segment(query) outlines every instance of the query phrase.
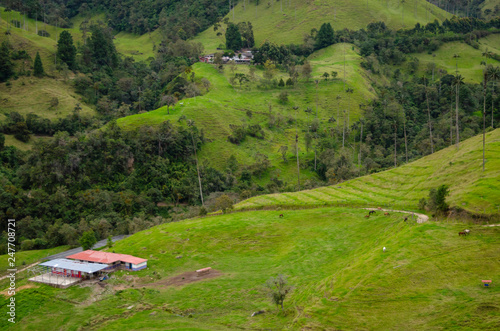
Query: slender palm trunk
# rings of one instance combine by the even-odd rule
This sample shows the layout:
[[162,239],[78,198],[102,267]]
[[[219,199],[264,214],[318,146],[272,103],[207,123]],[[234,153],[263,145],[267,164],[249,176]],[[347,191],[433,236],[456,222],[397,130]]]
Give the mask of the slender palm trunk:
[[434,153],[433,144],[432,128],[430,110],[429,101],[427,87],[425,86],[426,99],[427,103],[428,117],[428,123],[429,127],[430,137],[431,153]]
[[491,126],[493,130],[494,128],[494,108],[495,90],[495,81],[493,81],[492,94],[492,100],[491,117]]
[[457,84],[456,87],[456,143],[457,151],[459,148],[459,84]]
[[345,128],[346,124],[345,119],[345,112],[344,110],[343,123],[344,121],[343,126],[343,136],[342,147],[346,146],[345,145]]
[[299,154],[298,138],[298,134],[296,134],[296,150],[297,166],[298,184],[298,189],[300,192],[300,171]]
[[361,131],[360,135],[359,150],[358,163],[359,175],[361,171],[361,163],[362,151],[362,147],[363,129],[363,123],[361,123]]
[[394,167],[397,167],[397,126],[395,122],[394,124],[394,129],[395,127],[394,136]]
[[483,160],[482,167],[483,173],[485,170],[485,139],[486,119],[486,95],[487,85],[486,72],[485,74],[484,80],[483,99]]
[[191,132],[192,140],[195,156],[197,171],[198,178],[199,184],[200,195],[202,204],[202,206],[204,206],[204,202],[202,188],[201,178],[200,174],[199,165],[197,157],[196,146],[194,141],[194,137],[193,132]]
[[404,126],[404,130],[405,146],[405,158],[407,164],[408,162],[408,153],[407,140],[406,123],[406,117],[403,124]]

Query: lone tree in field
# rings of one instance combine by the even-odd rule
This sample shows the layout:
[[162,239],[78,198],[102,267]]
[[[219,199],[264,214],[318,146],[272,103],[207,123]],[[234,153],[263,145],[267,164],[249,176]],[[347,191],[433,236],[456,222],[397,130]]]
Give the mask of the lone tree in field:
[[87,250],[90,249],[96,244],[97,240],[93,231],[94,230],[90,230],[85,232],[84,232],[82,236],[79,240],[80,245],[82,246],[83,250]]
[[272,277],[267,281],[265,285],[267,290],[268,290],[268,294],[274,304],[281,306],[283,313],[284,311],[284,301],[289,293],[294,289],[288,283],[286,276],[280,274],[276,277]]
[[34,62],[34,75],[37,77],[42,77],[44,74],[44,70],[43,66],[39,53],[37,52]]
[[227,213],[228,210],[233,208],[233,202],[231,198],[225,194],[216,199],[216,209],[221,209],[224,214]]
[[76,70],[76,47],[74,46],[72,37],[69,32],[65,30],[61,34],[58,42],[57,49],[57,55],[60,60],[68,65],[69,70]]
[[329,46],[333,44],[334,42],[334,31],[330,23],[323,23],[316,37],[316,41],[315,46],[316,49],[321,49]]
[[429,195],[429,201],[430,209],[435,211],[439,213],[444,213],[448,211],[449,207],[449,206],[446,202],[446,198],[449,194],[449,190],[447,185],[442,185],[435,189],[431,189]]

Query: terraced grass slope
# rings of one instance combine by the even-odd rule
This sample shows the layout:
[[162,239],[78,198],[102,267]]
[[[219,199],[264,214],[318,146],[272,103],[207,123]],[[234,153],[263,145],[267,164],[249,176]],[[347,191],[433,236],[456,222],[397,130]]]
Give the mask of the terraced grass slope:
[[[500,245],[500,227],[467,226],[473,233],[466,238],[457,236],[457,232],[464,229],[464,224],[438,223],[416,224],[402,221],[402,215],[394,214],[389,217],[378,214],[366,221],[363,210],[343,208],[322,208],[298,211],[285,211],[285,218],[279,218],[276,211],[246,212],[166,224],[138,233],[116,244],[112,251],[148,258],[148,268],[138,272],[116,272],[104,289],[97,285],[56,289],[45,286],[20,289],[16,295],[17,323],[9,326],[5,318],[0,320],[0,328],[15,330],[74,330],[79,328],[97,330],[154,330],[177,329],[203,330],[268,329],[278,330],[331,329],[379,329],[416,330],[465,328],[470,329],[493,330],[500,324],[500,287],[482,288],[481,279],[492,279],[495,285],[500,272],[500,265],[496,262]],[[266,296],[263,286],[267,279],[280,273],[286,275],[295,289],[285,301],[286,314],[279,313]],[[211,266],[218,277],[189,282],[184,273]],[[265,309],[265,314],[250,318],[251,313]],[[18,288],[27,286],[27,280],[18,280]],[[0,296],[0,305],[6,304],[7,297]],[[5,280],[0,282],[1,289],[8,287]]]
[[[487,60],[488,64],[500,65],[500,62],[494,59],[487,59],[481,54],[488,50],[500,55],[500,34],[494,34],[479,40],[480,44],[480,49],[476,49],[466,43],[460,42],[452,42],[443,44],[437,51],[431,54],[423,53],[409,55],[419,59],[419,74],[422,75],[427,69],[428,64],[432,63],[436,64],[437,69],[444,69],[450,74],[455,74],[457,65],[459,73],[464,77],[466,82],[471,83],[481,83],[484,67],[481,62]],[[455,54],[459,55],[458,61],[452,56]]]
[[[250,21],[253,26],[256,45],[260,45],[264,40],[269,40],[279,44],[302,43],[304,34],[309,33],[312,28],[319,29],[322,23],[331,23],[335,30],[347,28],[354,30],[364,28],[371,22],[383,21],[389,26],[396,29],[403,27],[403,15],[405,27],[412,27],[418,22],[426,24],[435,20],[443,21],[451,15],[424,0],[415,0],[403,2],[396,0],[311,0],[304,1],[294,0],[292,1],[260,1],[259,6],[252,3],[240,1],[233,12],[227,15],[232,22]],[[204,44],[206,52],[213,52],[220,44],[224,44],[224,40],[217,36],[212,27],[211,27],[193,39]]]
[[386,206],[411,210],[418,210],[418,201],[424,197],[428,197],[429,190],[443,184],[450,185],[450,195],[447,199],[451,206],[460,208],[476,214],[500,214],[500,128],[486,134],[486,171],[482,173],[482,136],[477,136],[462,142],[458,151],[454,146],[445,149],[403,166],[375,174],[354,179],[337,185],[299,192],[258,196],[241,202],[234,207],[239,210],[277,206],[297,206],[335,204],[345,204],[363,206]]
[[[221,169],[225,169],[227,159],[233,154],[241,164],[252,164],[257,151],[268,155],[273,165],[273,170],[265,176],[276,172],[287,181],[295,177],[293,162],[284,162],[279,151],[281,145],[289,146],[288,158],[293,158],[296,125],[291,121],[297,116],[298,120],[299,140],[302,154],[311,160],[313,150],[306,151],[304,143],[304,132],[316,116],[316,88],[315,79],[319,80],[317,89],[318,115],[322,130],[338,125],[327,121],[332,117],[343,117],[342,110],[350,109],[349,120],[351,124],[358,119],[361,113],[358,105],[376,97],[370,84],[368,75],[360,66],[360,57],[350,45],[345,45],[346,59],[346,86],[355,89],[351,96],[343,92],[343,81],[339,78],[326,81],[320,77],[324,72],[337,71],[343,78],[343,55],[344,45],[338,44],[314,53],[309,59],[313,68],[312,79],[308,82],[302,79],[295,87],[279,88],[260,88],[258,79],[262,77],[262,71],[256,70],[255,79],[240,87],[238,83],[234,87],[229,84],[229,78],[237,73],[244,73],[250,78],[248,66],[237,66],[234,74],[227,66],[224,73],[220,73],[210,64],[198,63],[193,66],[196,79],[205,95],[181,101],[167,114],[167,106],[157,110],[124,118],[118,120],[119,125],[125,128],[132,128],[144,125],[157,125],[168,120],[176,122],[183,116],[189,119],[193,119],[198,127],[203,128],[206,136],[211,141],[202,147],[201,158]],[[239,146],[229,143],[226,138],[231,134],[230,124],[239,125],[261,124],[267,136],[264,140],[249,137]],[[279,127],[268,128],[270,106],[273,116],[281,118]],[[278,95],[284,91],[288,92],[289,102],[282,104],[278,101]],[[208,94],[200,83],[202,77],[212,82]],[[289,77],[281,73],[276,73],[277,79]],[[312,113],[303,112],[308,107],[312,107]],[[249,110],[253,112],[251,118],[246,114]],[[299,108],[297,112],[293,110],[295,106]]]

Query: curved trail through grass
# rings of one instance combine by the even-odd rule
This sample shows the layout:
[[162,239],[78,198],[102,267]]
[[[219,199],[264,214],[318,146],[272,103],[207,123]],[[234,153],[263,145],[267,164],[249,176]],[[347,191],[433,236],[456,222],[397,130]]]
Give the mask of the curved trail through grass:
[[423,223],[428,221],[429,219],[429,217],[427,215],[418,213],[400,210],[383,209],[373,208],[364,208],[362,209],[373,211],[395,212],[400,213],[409,214],[417,216],[417,223]]

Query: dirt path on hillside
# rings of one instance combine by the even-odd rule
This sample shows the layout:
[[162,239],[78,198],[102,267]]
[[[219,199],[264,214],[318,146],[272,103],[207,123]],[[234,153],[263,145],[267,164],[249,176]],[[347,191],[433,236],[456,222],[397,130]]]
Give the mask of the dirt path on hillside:
[[[19,273],[40,263],[41,262],[36,262],[34,263],[29,265],[21,269],[17,269],[16,273]],[[6,278],[10,275],[10,272],[9,272],[5,275],[0,277],[0,281]]]
[[394,212],[399,213],[410,214],[416,216],[417,216],[417,223],[423,223],[428,221],[429,219],[430,218],[426,215],[413,212],[398,210],[385,209],[371,208],[363,208],[363,209],[372,211]]

